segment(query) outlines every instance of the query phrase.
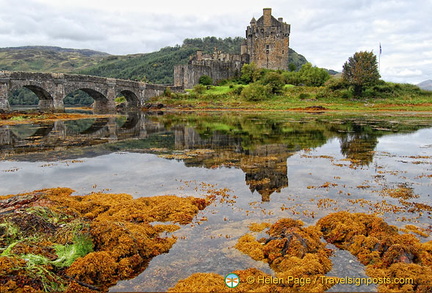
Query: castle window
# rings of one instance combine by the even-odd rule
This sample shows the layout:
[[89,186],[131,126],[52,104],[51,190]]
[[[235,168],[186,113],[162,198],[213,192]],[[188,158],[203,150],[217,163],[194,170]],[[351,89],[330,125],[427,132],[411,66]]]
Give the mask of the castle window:
[[286,51],[282,50],[282,55],[286,53],[284,52]]

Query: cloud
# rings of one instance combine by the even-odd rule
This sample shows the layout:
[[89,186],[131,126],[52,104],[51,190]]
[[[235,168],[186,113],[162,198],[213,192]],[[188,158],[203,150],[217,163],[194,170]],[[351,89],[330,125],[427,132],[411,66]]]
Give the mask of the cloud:
[[163,47],[181,44],[184,39],[209,36],[224,37],[244,36],[246,27],[252,17],[259,18],[262,14],[262,7],[272,7],[274,17],[281,17],[292,25],[290,44],[293,49],[302,54],[316,66],[340,70],[344,62],[357,51],[372,50],[378,55],[380,42],[384,51],[381,57],[382,75],[384,79],[392,81],[418,82],[432,78],[430,66],[432,37],[427,28],[431,27],[432,20],[428,14],[432,9],[431,0],[360,0],[356,1],[336,0],[319,1],[313,0],[268,0],[263,5],[244,0],[219,0],[216,4],[194,0],[173,1],[163,0],[148,2],[133,0],[106,0],[102,2],[89,0],[20,0],[19,6],[15,0],[0,0],[0,47],[30,45],[53,45],[66,47],[94,49],[114,54],[130,54],[156,51]]
[[416,70],[405,68],[400,68],[392,67],[394,68],[390,68],[387,72],[387,74],[390,74],[399,77],[415,77],[420,76],[424,73],[420,70],[416,69]]

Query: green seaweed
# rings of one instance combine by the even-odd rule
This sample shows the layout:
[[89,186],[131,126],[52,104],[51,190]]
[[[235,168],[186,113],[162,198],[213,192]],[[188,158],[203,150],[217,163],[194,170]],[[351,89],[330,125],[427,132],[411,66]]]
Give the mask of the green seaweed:
[[56,260],[52,261],[52,264],[58,267],[69,267],[77,258],[82,257],[93,251],[93,243],[90,237],[82,235],[77,235],[74,240],[74,243],[69,245],[62,245],[60,244],[54,245],[55,250],[58,257]]

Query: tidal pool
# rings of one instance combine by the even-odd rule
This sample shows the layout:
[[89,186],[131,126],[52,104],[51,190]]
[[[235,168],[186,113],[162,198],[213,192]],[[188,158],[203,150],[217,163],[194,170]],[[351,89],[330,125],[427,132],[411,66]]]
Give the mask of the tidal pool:
[[[408,224],[413,224],[429,235],[432,228],[432,116],[425,114],[397,114],[367,115],[268,113],[195,113],[152,115],[134,113],[127,116],[105,119],[88,119],[76,121],[59,121],[51,124],[8,126],[0,127],[0,195],[12,194],[53,187],[71,187],[79,195],[93,192],[128,193],[136,197],[172,194],[188,196],[204,196],[219,189],[225,189],[228,195],[224,200],[218,200],[201,212],[192,223],[173,233],[179,239],[169,252],[154,258],[145,271],[133,279],[120,282],[109,291],[116,292],[166,291],[178,281],[198,272],[213,272],[224,276],[233,271],[254,267],[272,275],[272,270],[265,263],[255,261],[233,247],[238,239],[249,231],[248,224],[265,222],[273,223],[282,218],[300,219],[307,225],[314,225],[320,218],[337,211],[373,213],[383,217],[386,222],[401,229]],[[334,247],[332,276],[347,277],[365,276],[364,267],[350,254]],[[369,291],[375,287],[339,285],[329,291]],[[431,241],[432,237],[419,237],[424,241]]]

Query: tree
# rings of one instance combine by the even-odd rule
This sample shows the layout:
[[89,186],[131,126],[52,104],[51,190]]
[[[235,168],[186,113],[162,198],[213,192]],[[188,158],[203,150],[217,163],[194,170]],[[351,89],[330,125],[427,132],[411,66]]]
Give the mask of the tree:
[[357,52],[344,63],[342,76],[343,80],[347,82],[347,84],[353,86],[355,96],[361,97],[365,88],[377,84],[380,78],[380,75],[378,71],[378,65],[376,55],[373,54],[373,52]]

